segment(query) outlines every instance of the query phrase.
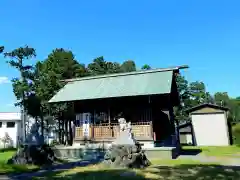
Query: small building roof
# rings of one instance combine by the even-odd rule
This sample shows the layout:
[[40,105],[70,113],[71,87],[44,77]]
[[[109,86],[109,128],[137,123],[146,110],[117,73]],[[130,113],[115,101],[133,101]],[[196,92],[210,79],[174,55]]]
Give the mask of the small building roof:
[[198,110],[201,109],[208,107],[215,109],[224,111],[228,111],[229,109],[225,107],[214,104],[204,103],[205,104],[201,104],[193,107],[186,110],[187,113],[190,113]]
[[124,73],[112,74],[72,79],[65,80],[67,83],[57,94],[50,99],[49,103],[58,102],[63,102],[81,100],[97,99],[106,98],[118,97],[135,96],[146,95],[167,94],[171,92],[173,80],[173,76],[174,72],[178,72],[182,68],[187,68],[187,66],[180,66],[178,67],[162,69],[157,69]]

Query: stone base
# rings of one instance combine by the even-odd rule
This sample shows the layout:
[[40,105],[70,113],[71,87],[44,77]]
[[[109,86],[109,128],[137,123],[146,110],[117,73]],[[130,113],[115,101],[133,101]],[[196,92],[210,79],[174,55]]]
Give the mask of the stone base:
[[174,147],[156,147],[152,148],[147,148],[145,151],[146,156],[151,160],[158,159],[176,159],[178,157],[179,153],[180,152],[178,148]]
[[[98,143],[95,144],[91,144],[87,146],[76,144],[72,146],[57,146],[53,149],[56,157],[63,158],[65,158],[87,160],[94,158],[99,158],[99,157],[103,158],[105,153],[109,148],[111,145],[111,143],[107,144],[105,142],[103,147],[102,144]],[[178,156],[179,150],[178,148],[174,147],[153,147],[153,145],[149,143],[151,145],[143,146],[142,147],[146,155],[149,160],[156,159],[174,159]]]

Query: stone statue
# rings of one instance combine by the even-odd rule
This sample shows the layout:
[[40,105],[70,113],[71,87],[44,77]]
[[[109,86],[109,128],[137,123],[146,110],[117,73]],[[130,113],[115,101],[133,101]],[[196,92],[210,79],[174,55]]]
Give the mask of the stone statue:
[[128,122],[126,125],[126,129],[129,135],[129,138],[132,139],[133,139],[132,132],[131,122]]
[[104,157],[104,161],[107,165],[111,165],[117,167],[123,167],[138,168],[142,168],[146,167],[150,165],[150,162],[146,157],[143,151],[142,150],[140,143],[139,143],[133,138],[132,131],[131,122],[127,123],[125,119],[121,117],[118,119],[120,130],[119,135],[110,147],[106,153]]
[[132,136],[131,127],[131,122],[126,122],[125,118],[122,118],[122,117],[118,119],[118,121],[120,129],[119,135],[113,143],[116,144],[126,144],[131,145],[135,144],[135,142]]
[[120,129],[120,131],[125,131],[126,129],[127,123],[125,119],[126,118],[119,118],[118,121]]

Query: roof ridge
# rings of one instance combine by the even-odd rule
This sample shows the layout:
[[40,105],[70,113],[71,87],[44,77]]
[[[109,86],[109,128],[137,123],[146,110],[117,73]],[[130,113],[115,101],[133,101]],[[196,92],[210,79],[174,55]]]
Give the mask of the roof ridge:
[[179,66],[167,68],[159,68],[148,70],[142,70],[130,72],[119,73],[107,74],[100,75],[94,76],[83,77],[79,78],[69,79],[62,80],[62,81],[67,82],[80,81],[85,80],[98,79],[111,77],[115,77],[131,75],[143,74],[152,73],[160,72],[171,71],[176,71],[180,69],[190,68],[186,65],[181,65],[183,66]]

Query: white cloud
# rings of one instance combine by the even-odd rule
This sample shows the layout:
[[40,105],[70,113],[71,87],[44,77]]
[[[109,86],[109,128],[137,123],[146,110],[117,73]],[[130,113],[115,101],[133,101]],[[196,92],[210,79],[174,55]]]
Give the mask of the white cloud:
[[8,78],[9,77],[1,76],[0,77],[0,84],[3,84],[11,82],[10,81]]

